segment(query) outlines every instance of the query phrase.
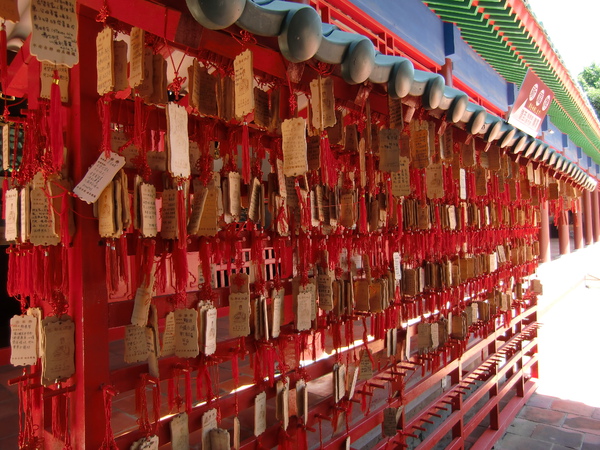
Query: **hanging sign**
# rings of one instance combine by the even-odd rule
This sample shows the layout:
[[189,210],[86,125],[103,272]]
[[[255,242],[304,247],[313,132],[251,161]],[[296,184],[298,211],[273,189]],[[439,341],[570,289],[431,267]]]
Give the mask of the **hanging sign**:
[[57,0],[53,1],[33,0],[31,4],[32,30],[30,49],[31,54],[36,56],[39,61],[47,61],[72,67],[79,62],[77,39],[78,26],[75,0]]
[[520,90],[508,120],[509,124],[513,125],[531,136],[537,137],[541,124],[547,113],[554,96],[553,92],[545,85],[533,71],[529,70],[524,79]]

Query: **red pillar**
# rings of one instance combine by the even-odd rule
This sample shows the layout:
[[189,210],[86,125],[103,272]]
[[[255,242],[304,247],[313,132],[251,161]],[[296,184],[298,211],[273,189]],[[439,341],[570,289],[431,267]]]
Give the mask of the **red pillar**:
[[573,215],[574,244],[575,250],[583,248],[583,239],[582,216],[582,201],[580,197],[577,201],[577,211]]
[[600,210],[598,190],[594,190],[591,194],[592,215],[593,221],[593,226],[592,230],[593,234],[593,242],[595,243],[600,240]]
[[[104,406],[101,385],[110,379],[108,354],[108,296],[105,280],[104,246],[98,245],[98,223],[79,217],[92,217],[92,206],[78,200],[74,200],[77,224],[69,270],[71,281],[71,302],[76,329],[76,372],[75,376],[76,386],[72,410],[71,437],[73,448],[99,448],[104,437]],[[70,153],[70,172],[74,180],[81,180],[100,153],[99,144],[101,139],[100,122],[97,112],[96,76],[89,73],[96,63],[96,35],[103,28],[95,19],[97,13],[85,7],[79,7],[79,29],[86,31],[79,33],[78,40],[80,61],[70,72],[70,93],[71,104],[68,124],[67,143]]]
[[559,245],[560,255],[565,255],[570,253],[569,225],[568,220],[568,213],[565,211],[563,211],[558,222]]
[[550,226],[549,222],[548,201],[546,200],[540,204],[540,213],[541,217],[539,241],[540,245],[540,253],[539,258],[540,262],[548,262],[551,260],[550,241]]
[[584,190],[582,198],[583,208],[583,225],[584,237],[585,245],[590,245],[593,243],[592,222],[591,193],[587,190]]

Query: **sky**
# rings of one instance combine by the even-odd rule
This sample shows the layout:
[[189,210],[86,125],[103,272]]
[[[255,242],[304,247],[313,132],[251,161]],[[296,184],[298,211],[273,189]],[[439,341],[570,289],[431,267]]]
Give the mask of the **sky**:
[[600,0],[527,0],[538,21],[542,23],[554,47],[558,52],[571,75],[575,80],[584,67],[594,63],[600,64],[600,34],[598,30],[598,21],[600,17]]

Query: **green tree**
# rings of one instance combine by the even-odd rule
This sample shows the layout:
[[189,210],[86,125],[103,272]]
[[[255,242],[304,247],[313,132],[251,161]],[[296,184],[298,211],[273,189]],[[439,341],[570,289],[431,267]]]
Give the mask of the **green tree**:
[[589,66],[584,68],[584,69],[578,76],[578,80],[588,97],[590,102],[596,113],[597,117],[600,117],[600,67],[594,63]]

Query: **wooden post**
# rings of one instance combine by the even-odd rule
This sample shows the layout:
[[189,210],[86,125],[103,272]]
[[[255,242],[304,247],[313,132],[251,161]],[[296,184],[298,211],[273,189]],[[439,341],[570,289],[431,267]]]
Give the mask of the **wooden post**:
[[544,200],[540,205],[541,222],[540,227],[540,235],[539,239],[540,245],[540,262],[548,262],[551,260],[550,241],[550,226],[549,222],[548,201]]
[[577,210],[573,215],[574,244],[575,250],[583,248],[583,237],[582,218],[583,210],[582,201],[580,197],[577,201],[577,206],[578,204]]
[[559,244],[560,255],[565,255],[570,253],[570,241],[569,232],[568,213],[565,211],[563,211],[560,217],[558,222]]
[[583,210],[583,228],[585,245],[589,245],[593,243],[592,222],[591,196],[589,190],[584,190],[582,198]]
[[592,224],[593,242],[595,243],[600,240],[600,211],[599,198],[598,191],[596,190],[590,193],[592,216]]
[[[70,302],[76,327],[75,341],[76,383],[72,413],[71,436],[73,448],[100,448],[104,436],[103,397],[101,385],[109,380],[108,296],[105,281],[105,270],[104,247],[99,245],[97,221],[86,219],[93,216],[92,206],[75,199],[74,204],[77,223],[69,265],[71,292]],[[70,89],[71,109],[68,122],[67,145],[70,155],[70,175],[76,181],[80,181],[99,155],[100,122],[97,112],[96,76],[93,69],[96,64],[96,36],[103,26],[95,21],[95,12],[82,6],[79,11],[79,63],[70,70]]]

